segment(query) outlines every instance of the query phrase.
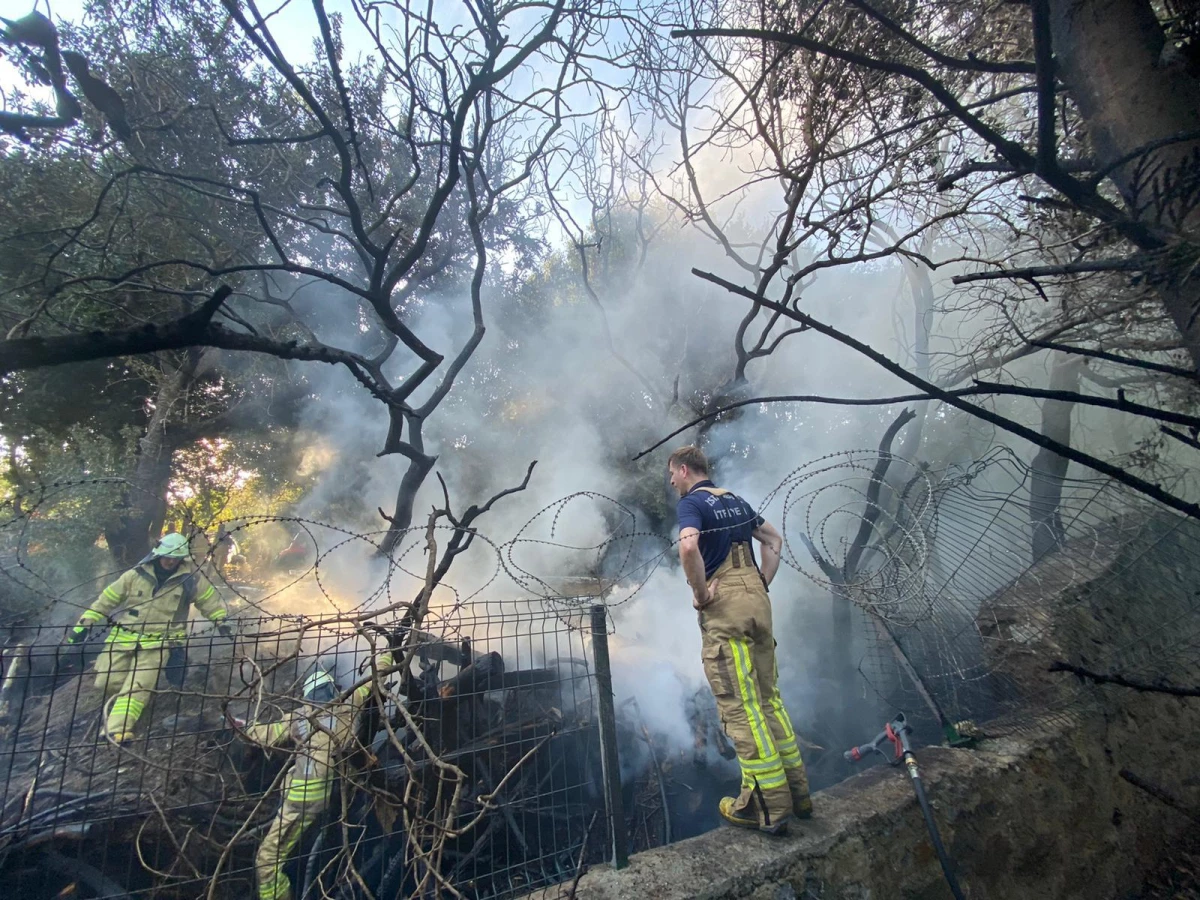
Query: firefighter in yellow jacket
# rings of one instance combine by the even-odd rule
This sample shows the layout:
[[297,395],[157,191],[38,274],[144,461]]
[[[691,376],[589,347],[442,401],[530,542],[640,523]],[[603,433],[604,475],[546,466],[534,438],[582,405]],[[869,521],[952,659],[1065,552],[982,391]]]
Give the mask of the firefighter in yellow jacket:
[[[680,529],[679,553],[700,619],[704,671],[715,696],[724,729],[734,745],[741,770],[740,795],[721,799],[718,812],[731,824],[772,833],[784,832],[791,817],[808,818],[813,814],[808,782],[793,727],[779,692],[771,607],[767,588],[779,567],[782,536],[744,500],[708,480],[708,461],[700,449],[688,445],[673,452],[668,462],[670,482],[680,496],[677,512]],[[762,570],[756,564],[750,539],[762,544]]]
[[175,532],[165,535],[146,558],[105,588],[97,600],[84,612],[66,640],[72,644],[82,643],[91,627],[110,620],[113,624],[103,651],[95,663],[96,685],[110,701],[105,724],[105,735],[118,744],[132,739],[133,730],[156,686],[172,645],[185,639],[190,610],[193,605],[227,636],[233,633],[224,621],[229,613],[213,586],[190,560],[187,538]]
[[[284,791],[281,806],[256,854],[256,875],[259,900],[293,900],[291,881],[283,870],[289,857],[300,841],[306,829],[316,821],[327,807],[335,784],[339,759],[353,748],[363,707],[372,696],[372,681],[368,680],[342,697],[333,674],[321,667],[306,678],[302,686],[303,706],[281,721],[247,725],[236,718],[232,723],[248,740],[265,748],[280,747],[290,742],[295,746],[290,767],[283,777]],[[385,651],[375,658],[375,672],[389,668],[393,661],[391,651]]]

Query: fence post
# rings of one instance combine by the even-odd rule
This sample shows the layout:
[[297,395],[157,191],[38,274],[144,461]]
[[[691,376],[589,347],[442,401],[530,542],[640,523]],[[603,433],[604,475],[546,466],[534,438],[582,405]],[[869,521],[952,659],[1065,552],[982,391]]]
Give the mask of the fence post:
[[607,638],[607,609],[603,604],[591,606],[591,622],[599,711],[599,729],[606,812],[609,821],[612,840],[612,864],[617,870],[628,866],[628,842],[620,777],[611,668]]

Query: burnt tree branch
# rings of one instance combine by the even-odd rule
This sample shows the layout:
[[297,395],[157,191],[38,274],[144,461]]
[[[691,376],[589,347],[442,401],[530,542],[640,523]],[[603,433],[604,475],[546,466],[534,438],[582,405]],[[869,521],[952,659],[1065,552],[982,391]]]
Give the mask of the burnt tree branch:
[[942,395],[957,397],[984,396],[999,394],[1010,394],[1034,398],[1068,400],[1076,403],[1116,409],[1136,415],[1191,427],[1196,418],[1134,403],[1123,399],[1114,400],[1081,394],[978,382],[976,387],[944,391],[940,394],[916,393],[874,398],[855,398],[820,395],[772,395],[748,398],[726,404],[700,415],[669,433],[631,458],[634,462],[657,449],[678,435],[704,422],[741,407],[759,404],[766,405],[783,402],[851,406],[881,406],[941,399]]
[[901,429],[917,415],[913,410],[906,408],[897,417],[886,430],[880,442],[877,461],[872,472],[865,500],[865,506],[857,533],[853,539],[843,567],[843,579],[848,582],[857,575],[857,568],[872,530],[882,511],[879,501],[883,483],[892,458],[891,447],[895,437]]
[[1200,450],[1200,441],[1195,438],[1176,431],[1165,426],[1160,426],[1160,431],[1178,441],[1194,449]]
[[1200,417],[1170,411],[1133,402],[1126,399],[1123,391],[1118,390],[1118,397],[1114,399],[1083,394],[1076,391],[1034,388],[975,380],[980,393],[1011,395],[1081,404],[1118,410],[1149,419],[1192,428],[1200,428]]
[[1056,150],[1055,107],[1056,92],[1055,83],[1055,74],[1048,0],[1032,0],[1032,22],[1037,90],[1037,172],[1044,177],[1055,173],[1058,167]]
[[1108,684],[1127,688],[1142,693],[1157,693],[1180,697],[1200,697],[1200,687],[1186,687],[1163,682],[1149,682],[1129,678],[1118,673],[1100,673],[1062,661],[1054,661],[1049,668],[1049,672],[1067,672],[1099,685]]
[[1086,261],[1054,265],[1033,266],[1015,269],[976,272],[953,276],[951,280],[953,284],[958,285],[982,281],[1013,279],[1027,281],[1037,278],[1101,272],[1122,271],[1139,271],[1147,268],[1148,260],[1144,257],[1131,257],[1118,259]]
[[1038,339],[1028,339],[1027,344],[1033,347],[1094,358],[1126,366],[1158,372],[1192,380],[1200,380],[1200,376],[1195,371],[1175,366],[1123,356],[1105,351],[1064,344]]
[[[953,187],[961,180],[977,173],[994,173],[1007,176],[1024,174],[1014,169],[1012,165],[1004,162],[972,160],[959,168],[940,177],[935,183],[936,190],[941,193]],[[1070,160],[1058,160],[1058,166],[1062,171],[1072,173],[1089,173],[1095,170],[1096,164],[1092,159],[1082,158]]]
[[1200,811],[1188,806],[1178,797],[1158,785],[1144,779],[1126,768],[1122,768],[1119,772],[1120,777],[1132,785],[1145,792],[1159,801],[1183,814],[1200,825]]
[[724,288],[731,293],[761,304],[769,309],[782,311],[784,315],[860,353],[896,376],[926,392],[931,396],[1041,447],[1051,450],[1071,460],[1109,477],[1162,504],[1200,521],[1200,504],[1189,502],[1142,478],[1091,455],[1047,438],[1036,431],[992,411],[968,402],[909,371],[899,364],[860,341],[811,316],[766,299],[741,286],[694,267],[691,272],[699,278]]
[[164,325],[150,325],[134,329],[111,331],[94,331],[81,334],[0,340],[0,375],[16,371],[122,356],[128,356],[195,347],[207,347],[244,352],[260,353],[278,358],[344,365],[359,382],[378,399],[391,406],[399,406],[392,392],[387,391],[371,377],[369,361],[357,353],[318,343],[304,344],[294,341],[281,341],[253,334],[234,331],[211,321],[219,307],[233,292],[223,285],[196,311]]
[[204,337],[227,330],[212,324],[212,319],[219,308],[232,294],[232,289],[222,285],[197,310],[165,325],[115,331],[98,331],[69,335],[10,339],[0,342],[0,375],[21,370],[117,356],[133,355],[205,345]]

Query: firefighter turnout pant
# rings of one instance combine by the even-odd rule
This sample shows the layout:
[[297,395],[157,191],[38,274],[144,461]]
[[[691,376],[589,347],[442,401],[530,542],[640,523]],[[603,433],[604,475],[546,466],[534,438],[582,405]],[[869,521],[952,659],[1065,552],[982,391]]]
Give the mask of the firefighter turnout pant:
[[259,900],[294,900],[291,883],[284,871],[288,858],[296,848],[308,827],[318,819],[327,805],[332,786],[331,778],[324,778],[313,781],[302,779],[302,773],[294,768],[289,776],[283,802],[256,854],[256,873]]
[[95,664],[96,684],[108,701],[105,729],[107,736],[125,735],[133,729],[155,689],[168,655],[168,646],[163,640],[152,640],[119,628],[114,628],[108,637],[104,649]]
[[733,812],[757,818],[761,827],[770,827],[792,813],[804,816],[811,814],[808,782],[793,728],[779,691],[770,601],[747,544],[734,543],[727,558],[708,582],[715,599],[699,613],[702,636],[702,653],[705,673],[716,700],[723,727],[735,749],[741,770],[741,788]]

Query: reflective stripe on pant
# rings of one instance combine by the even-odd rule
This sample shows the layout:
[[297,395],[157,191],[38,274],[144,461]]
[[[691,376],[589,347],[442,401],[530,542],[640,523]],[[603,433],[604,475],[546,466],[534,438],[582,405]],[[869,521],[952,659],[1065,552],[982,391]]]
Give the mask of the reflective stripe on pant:
[[737,685],[737,696],[745,716],[754,745],[756,755],[752,758],[739,753],[739,762],[742,772],[742,788],[752,790],[756,785],[763,791],[783,787],[787,784],[780,756],[768,723],[768,717],[761,702],[754,648],[750,640],[743,638],[728,638],[727,643],[731,649]]
[[327,782],[323,784],[322,799],[310,801],[298,801],[291,799],[292,791],[299,786],[294,779],[289,784],[281,807],[256,854],[256,873],[259,900],[293,900],[290,880],[283,871],[289,856],[295,849],[309,825],[313,823],[324,809],[330,786]]
[[[795,813],[807,812],[811,809],[810,788],[794,730],[778,689],[778,670],[776,662],[770,672],[770,677],[764,680],[762,671],[758,672],[760,692],[769,711],[768,719],[773,738],[780,757],[790,791]],[[771,652],[774,658],[774,641]]]
[[106,696],[112,698],[106,717],[106,733],[112,735],[131,731],[143,712],[155,688],[168,651],[167,645],[161,642],[123,640],[117,636],[125,633],[115,628],[95,664],[96,685]]
[[717,702],[723,726],[736,751],[742,774],[742,788],[734,808],[738,812],[751,812],[766,826],[793,812],[791,784],[793,772],[803,773],[792,727],[779,695],[770,603],[757,571],[751,566],[732,567],[728,558],[710,581],[716,600],[700,612],[705,672]]

